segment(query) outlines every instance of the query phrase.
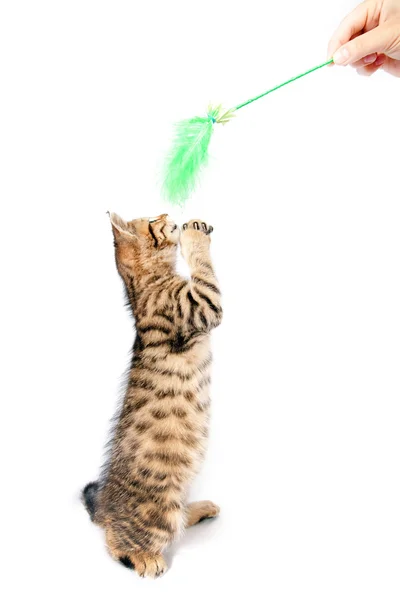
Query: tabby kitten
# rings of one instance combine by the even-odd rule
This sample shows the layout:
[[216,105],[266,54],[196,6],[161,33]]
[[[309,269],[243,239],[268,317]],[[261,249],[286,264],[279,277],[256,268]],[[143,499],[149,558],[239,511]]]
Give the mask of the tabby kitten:
[[[182,233],[166,214],[153,219],[140,219],[126,222],[114,213],[110,215],[114,237],[117,269],[123,279],[136,324],[136,337],[126,393],[111,447],[110,458],[99,481],[88,484],[83,491],[83,501],[93,521],[105,529],[106,541],[110,554],[126,566],[134,569],[142,576],[157,577],[168,569],[161,553],[184,529],[204,519],[218,516],[219,507],[208,501],[187,503],[188,487],[203,459],[208,434],[210,366],[210,331],[220,324],[222,316],[219,288],[211,262],[209,249],[212,227],[196,219],[182,226]],[[175,265],[178,242],[191,270],[190,281],[176,274]]]

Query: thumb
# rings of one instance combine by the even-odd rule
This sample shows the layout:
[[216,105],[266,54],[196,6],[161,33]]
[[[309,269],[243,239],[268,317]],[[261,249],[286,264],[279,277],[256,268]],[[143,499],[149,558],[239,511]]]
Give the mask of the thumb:
[[348,65],[360,60],[366,56],[375,53],[384,53],[390,48],[395,32],[392,24],[383,24],[357,37],[345,44],[336,51],[333,56],[334,63],[338,65]]

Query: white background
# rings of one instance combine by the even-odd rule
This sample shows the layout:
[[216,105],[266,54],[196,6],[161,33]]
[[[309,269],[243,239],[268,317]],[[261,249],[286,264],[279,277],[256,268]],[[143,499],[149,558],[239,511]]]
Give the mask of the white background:
[[144,580],[110,560],[104,548],[102,532],[93,526],[79,501],[80,488],[97,475],[134,333],[114,263],[112,237],[106,211],[112,210],[129,219],[164,212],[156,178],[175,120],[203,113],[210,100],[231,107],[324,60],[330,34],[354,3],[350,1],[207,1],[3,1],[0,14],[1,224],[1,343],[3,351],[1,383],[2,508],[1,515],[2,585],[8,588],[4,598],[191,598],[244,596],[277,600],[398,599],[400,546],[399,423],[400,294],[399,81],[381,73],[370,79],[359,78],[351,68],[325,68],[240,111],[234,123],[216,129],[211,148],[212,159],[202,184],[183,212],[166,208],[179,223],[197,216],[214,224],[212,253],[224,296],[225,320],[214,335],[213,416],[209,454],[191,495],[196,499],[211,499],[223,507],[220,520],[198,525],[168,553],[169,573],[158,581]]

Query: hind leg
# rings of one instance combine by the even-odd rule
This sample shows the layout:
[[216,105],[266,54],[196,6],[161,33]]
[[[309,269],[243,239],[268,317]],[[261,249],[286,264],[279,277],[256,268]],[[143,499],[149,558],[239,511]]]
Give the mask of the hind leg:
[[119,557],[119,561],[125,566],[134,570],[142,577],[150,577],[155,578],[164,574],[167,570],[166,562],[161,554],[153,554],[144,552],[142,553],[133,553],[125,554]]
[[167,566],[165,560],[160,552],[153,552],[143,551],[138,548],[134,548],[127,550],[121,548],[117,541],[117,537],[112,529],[109,526],[106,530],[106,541],[108,549],[112,557],[120,562],[125,566],[134,570],[142,577],[150,577],[155,578],[160,576],[167,571]]
[[198,523],[206,519],[214,518],[219,515],[220,509],[217,505],[210,501],[201,501],[190,503],[187,507],[187,521],[186,526],[189,527]]

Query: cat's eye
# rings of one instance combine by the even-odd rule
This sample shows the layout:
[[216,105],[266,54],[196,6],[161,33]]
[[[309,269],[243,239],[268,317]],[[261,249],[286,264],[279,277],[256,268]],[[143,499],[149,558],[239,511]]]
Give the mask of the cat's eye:
[[159,217],[155,217],[153,218],[149,218],[149,223],[153,223],[159,220]]

